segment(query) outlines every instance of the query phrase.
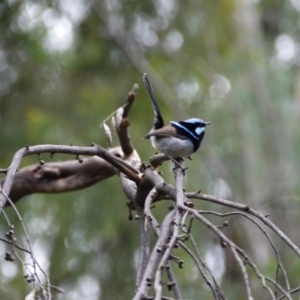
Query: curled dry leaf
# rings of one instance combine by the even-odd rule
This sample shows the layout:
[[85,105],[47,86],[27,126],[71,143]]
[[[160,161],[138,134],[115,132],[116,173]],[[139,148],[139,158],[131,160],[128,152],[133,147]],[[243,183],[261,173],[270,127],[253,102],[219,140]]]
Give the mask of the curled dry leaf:
[[111,148],[113,143],[113,138],[111,130],[109,126],[105,123],[103,125],[104,130],[108,145],[109,148]]
[[112,116],[111,121],[111,127],[110,127],[111,129],[112,139],[114,139],[114,136],[116,132],[116,121],[115,116]]

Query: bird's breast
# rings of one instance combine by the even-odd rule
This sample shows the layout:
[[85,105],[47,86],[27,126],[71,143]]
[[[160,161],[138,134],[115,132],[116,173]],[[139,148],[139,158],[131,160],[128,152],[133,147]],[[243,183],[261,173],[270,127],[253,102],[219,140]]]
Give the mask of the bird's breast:
[[194,151],[194,145],[192,141],[188,139],[180,139],[173,137],[167,137],[151,136],[151,142],[153,147],[171,157],[177,158],[178,157],[187,157],[191,155]]

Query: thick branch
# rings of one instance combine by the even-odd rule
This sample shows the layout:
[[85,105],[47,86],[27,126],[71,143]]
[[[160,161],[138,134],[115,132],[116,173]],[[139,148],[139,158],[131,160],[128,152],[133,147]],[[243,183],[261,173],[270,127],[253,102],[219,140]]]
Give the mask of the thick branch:
[[[79,163],[78,160],[59,162],[47,163],[43,165],[37,164],[25,167],[18,171],[15,176],[9,196],[12,201],[15,202],[25,196],[35,193],[59,193],[77,190],[88,187],[96,183],[112,176],[116,174],[116,169],[100,157],[94,156],[89,158],[84,159],[82,163]],[[0,184],[3,185],[4,179],[3,179]]]
[[[83,147],[68,146],[48,145],[40,145],[38,146],[26,147],[20,150],[16,153],[10,166],[8,169],[7,175],[4,183],[2,187],[2,192],[0,195],[0,207],[4,207],[7,200],[4,195],[10,195],[11,190],[14,181],[21,161],[23,157],[34,154],[47,153],[61,153],[77,155],[89,155],[93,156],[96,155],[101,157],[106,160],[106,162],[110,164],[126,175],[129,179],[138,182],[140,179],[137,170],[135,173],[132,169],[132,167],[128,166],[123,162],[121,163],[119,158],[99,146]],[[51,171],[45,172],[49,175],[50,174],[55,177],[59,173]],[[60,189],[62,190],[51,191],[54,192],[62,192],[67,190]],[[33,191],[29,192],[29,188],[27,185],[27,193],[33,193]],[[59,183],[55,185],[59,188]],[[68,174],[72,177],[71,173]]]

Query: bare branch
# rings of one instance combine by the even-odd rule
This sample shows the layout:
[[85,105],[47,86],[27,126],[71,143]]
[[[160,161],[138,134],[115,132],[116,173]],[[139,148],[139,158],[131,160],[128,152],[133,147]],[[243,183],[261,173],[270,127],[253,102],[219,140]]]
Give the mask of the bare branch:
[[[117,131],[121,147],[125,157],[125,159],[129,156],[131,156],[134,152],[134,148],[131,142],[131,140],[127,129],[130,124],[129,120],[127,118],[128,114],[133,102],[134,102],[138,88],[139,87],[136,83],[133,87],[131,92],[129,92],[125,105],[117,111],[116,115],[116,119]],[[138,157],[137,153],[134,155]]]
[[[46,294],[47,298],[51,299],[50,279],[49,279],[48,275],[42,268],[36,259],[34,255],[30,241],[29,236],[27,229],[19,212],[9,197],[1,190],[1,193],[6,199],[9,202],[17,216],[22,226],[24,234],[25,234],[26,241],[29,248],[31,260],[32,260],[32,265],[34,272],[33,276],[37,279],[37,283],[41,289],[43,293],[45,292],[40,279],[37,273],[37,267],[43,274],[46,280],[47,285],[46,286]],[[24,262],[23,265],[25,266]]]
[[300,258],[300,249],[271,221],[263,214],[246,205],[231,201],[222,199],[218,197],[216,197],[209,195],[194,193],[185,193],[186,197],[191,198],[204,200],[213,203],[220,204],[220,205],[238,209],[239,210],[246,212],[258,218],[259,219],[276,233]]
[[[116,174],[116,169],[100,157],[94,156],[89,158],[85,158],[81,164],[76,160],[71,161],[46,163],[43,165],[37,164],[25,167],[19,170],[15,175],[9,196],[13,202],[15,202],[25,196],[35,193],[62,193],[82,189],[108,178]],[[4,180],[3,179],[0,183],[3,187]]]
[[249,216],[245,213],[237,211],[238,212],[221,213],[202,211],[198,211],[199,213],[204,214],[210,214],[218,216],[223,217],[238,215],[245,217],[258,227],[263,234],[265,235],[269,242],[275,253],[278,267],[276,269],[276,282],[278,282],[278,275],[279,277],[278,271],[281,270],[283,274],[284,278],[286,282],[287,290],[290,290],[290,286],[287,274],[285,270],[281,261],[278,249],[277,249],[268,233],[266,231],[258,222],[251,217]]
[[147,288],[152,285],[153,277],[153,275],[155,271],[159,261],[163,247],[167,243],[167,239],[169,234],[169,230],[170,226],[175,214],[175,210],[168,213],[168,214],[165,218],[162,224],[161,229],[161,233],[153,249],[142,280],[138,290],[136,294],[133,299],[134,300],[140,300],[145,298],[147,294]]
[[[125,166],[124,162],[121,163],[117,157],[110,153],[102,147],[93,145],[90,147],[61,146],[58,145],[40,145],[38,146],[26,147],[17,151],[10,166],[2,188],[4,194],[9,195],[15,176],[20,164],[22,158],[29,155],[45,153],[62,153],[66,154],[81,155],[100,156],[121,172],[123,173],[131,180],[138,182],[140,178],[136,169],[134,173],[131,166]],[[4,207],[6,203],[6,198],[2,195],[0,195],[0,207]]]
[[156,154],[152,156],[149,161],[150,163],[153,167],[157,167],[161,165],[162,165],[163,162],[166,161],[170,160],[170,158],[164,154]]
[[[190,239],[194,249],[196,253],[196,255],[193,254],[193,253],[183,242],[179,241],[179,245],[190,255],[195,262],[200,273],[206,283],[210,288],[215,297],[215,299],[219,299],[221,300],[226,299],[225,295],[217,281],[214,277],[211,271],[208,267],[206,263],[201,256],[198,249],[195,241],[193,237],[190,232],[183,228],[183,231],[187,233],[189,239]],[[208,277],[210,277],[212,281],[213,282],[210,281]]]
[[[229,246],[235,258],[239,265],[242,272],[247,293],[247,296],[248,300],[253,300],[250,284],[249,279],[248,272],[247,274],[246,268],[242,261],[238,255],[236,248],[233,243],[229,243]],[[273,296],[272,298],[274,299]]]

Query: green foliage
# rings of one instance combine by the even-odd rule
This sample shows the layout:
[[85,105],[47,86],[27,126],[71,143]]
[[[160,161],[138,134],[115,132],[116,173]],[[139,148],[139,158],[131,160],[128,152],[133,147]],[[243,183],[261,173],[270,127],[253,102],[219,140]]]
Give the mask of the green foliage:
[[[153,117],[150,103],[141,79],[142,72],[150,72],[166,121],[193,116],[212,122],[201,148],[188,165],[186,189],[196,191],[202,188],[204,193],[215,194],[252,205],[275,216],[279,215],[277,224],[299,244],[299,237],[295,233],[295,224],[299,224],[299,155],[299,56],[299,9],[289,2],[265,1],[244,3],[232,1],[157,1],[153,2],[129,1],[107,1],[100,4],[85,3],[86,12],[75,22],[61,1],[6,1],[0,5],[0,113],[1,169],[8,166],[14,153],[26,144],[39,144],[43,143],[89,145],[92,141],[105,146],[104,133],[98,126],[110,113],[120,106],[134,83],[140,84],[137,100],[130,114],[130,135],[144,162],[154,153],[148,142],[141,139],[151,127]],[[68,291],[64,299],[98,299],[129,299],[134,293],[135,271],[134,267],[139,235],[136,224],[127,220],[126,201],[116,177],[82,191],[60,195],[34,195],[19,202],[18,207],[29,229],[31,240],[46,259],[52,282]],[[1,279],[0,294],[9,299],[23,298],[32,288],[23,280],[21,267],[16,263],[18,271],[9,277],[5,271],[10,266],[3,262],[5,250],[1,245],[0,275]],[[69,20],[74,40],[65,50],[57,50],[63,41],[47,44],[47,39],[52,27],[45,21],[47,9]],[[187,259],[186,268],[182,273],[182,287],[189,299],[199,299],[198,289],[201,279],[193,280],[187,275],[192,265]],[[217,243],[211,236],[204,234],[205,228],[195,228],[196,235],[204,253],[206,244]],[[14,213],[8,208],[8,213],[14,224],[21,240],[22,232]],[[167,164],[162,168],[166,180],[173,181],[172,168]],[[240,278],[227,271],[226,283],[239,282]],[[119,30],[113,24],[121,24],[122,34],[118,37],[111,35],[111,30]],[[281,51],[292,51],[294,46],[296,52],[288,56],[280,56]],[[296,274],[299,265],[291,263],[290,270]],[[241,291],[236,284],[237,290],[232,290],[232,300]],[[159,202],[156,208],[163,217],[164,209]],[[210,295],[203,287],[203,298],[209,299]],[[29,158],[24,164],[36,162],[38,158]],[[244,245],[249,244],[240,237],[237,242]],[[8,229],[1,225],[1,237]],[[81,287],[87,285],[93,294]],[[299,282],[296,275],[292,287]],[[20,17],[25,15],[29,18],[26,22]]]

